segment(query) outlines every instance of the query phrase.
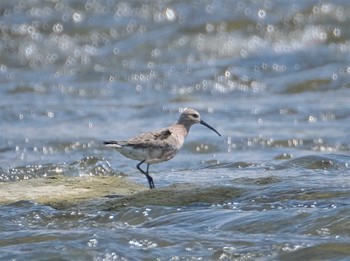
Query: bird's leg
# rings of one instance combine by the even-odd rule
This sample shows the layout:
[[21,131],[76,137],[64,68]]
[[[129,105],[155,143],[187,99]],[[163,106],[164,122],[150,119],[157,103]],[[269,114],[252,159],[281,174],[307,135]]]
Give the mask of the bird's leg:
[[144,160],[142,161],[138,164],[137,165],[137,169],[146,176],[147,179],[149,184],[150,188],[151,189],[155,188],[154,184],[153,179],[148,173],[149,173],[149,165],[151,165],[147,163],[147,171],[142,170],[140,166],[146,161]]
[[147,164],[147,173],[146,171],[147,175],[146,176],[149,183],[151,189],[154,188],[155,188],[154,181],[153,183],[153,179],[149,174],[149,168],[150,164]]

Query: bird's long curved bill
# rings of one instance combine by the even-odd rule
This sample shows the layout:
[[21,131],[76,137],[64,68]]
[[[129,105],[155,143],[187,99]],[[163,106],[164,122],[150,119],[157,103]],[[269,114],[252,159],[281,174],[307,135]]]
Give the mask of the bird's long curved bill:
[[221,134],[208,124],[202,120],[201,119],[200,124],[201,124],[205,126],[210,129],[216,133],[221,137]]

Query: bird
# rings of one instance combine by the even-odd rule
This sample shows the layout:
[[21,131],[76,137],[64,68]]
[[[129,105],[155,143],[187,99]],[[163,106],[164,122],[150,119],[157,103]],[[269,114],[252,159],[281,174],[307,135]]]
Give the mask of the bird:
[[[124,156],[131,159],[139,161],[136,167],[140,172],[146,176],[150,189],[156,188],[155,187],[153,179],[149,174],[149,167],[151,164],[155,164],[170,160],[174,157],[181,148],[187,135],[189,132],[191,126],[195,124],[200,124],[205,126],[215,132],[221,137],[221,134],[211,126],[201,119],[199,112],[190,108],[184,109],[177,122],[168,127],[143,133],[137,136],[131,138],[125,141],[106,141],[102,143],[107,146],[115,149]],[[147,165],[146,170],[142,169],[141,166],[145,162]]]

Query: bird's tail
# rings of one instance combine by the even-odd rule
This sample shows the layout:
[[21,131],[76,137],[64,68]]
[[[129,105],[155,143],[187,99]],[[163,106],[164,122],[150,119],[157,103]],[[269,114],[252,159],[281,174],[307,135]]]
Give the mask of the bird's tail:
[[120,148],[122,147],[122,143],[121,145],[118,141],[106,141],[102,143],[108,147],[116,148]]

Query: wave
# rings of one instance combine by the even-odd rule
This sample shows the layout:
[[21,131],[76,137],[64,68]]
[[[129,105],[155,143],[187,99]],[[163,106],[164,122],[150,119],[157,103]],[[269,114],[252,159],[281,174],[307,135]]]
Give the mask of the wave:
[[62,175],[75,177],[80,176],[100,176],[121,175],[112,169],[109,162],[103,158],[98,157],[94,156],[89,156],[78,160],[74,161],[70,163],[61,163],[38,165],[34,165],[22,166],[11,168],[7,170],[0,168],[0,182],[11,181],[17,181],[36,178],[49,177],[53,177],[57,175]]

